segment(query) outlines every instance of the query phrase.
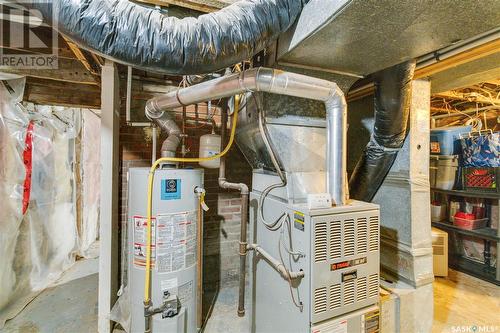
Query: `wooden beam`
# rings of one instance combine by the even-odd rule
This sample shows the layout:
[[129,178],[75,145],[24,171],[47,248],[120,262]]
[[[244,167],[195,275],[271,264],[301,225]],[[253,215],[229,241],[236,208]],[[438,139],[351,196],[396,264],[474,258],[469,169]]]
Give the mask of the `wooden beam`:
[[160,6],[167,6],[174,5],[180,7],[187,8],[201,12],[206,13],[214,12],[223,8],[230,5],[221,1],[215,0],[137,0],[135,1],[140,2]]
[[79,48],[77,44],[76,44],[68,38],[64,36],[63,37],[64,39],[69,48],[73,53],[76,57],[89,72],[94,75],[99,75],[99,73],[96,69],[96,65],[91,62],[94,60],[89,57],[87,57],[88,52],[84,52]]
[[23,100],[25,101],[43,105],[52,105],[72,107],[78,107],[100,109],[101,103],[100,89],[97,85],[92,85],[72,83],[27,77]]
[[0,72],[25,76],[43,79],[49,79],[73,83],[87,84],[94,85],[99,85],[99,78],[91,74],[82,64],[79,60],[75,59],[61,58],[57,58],[58,64],[58,69],[21,69],[10,67],[12,68],[1,68]]
[[428,77],[434,74],[453,67],[478,59],[495,53],[500,52],[500,39],[497,39],[460,53],[430,65],[422,68],[418,68],[415,72],[414,79]]
[[373,83],[368,84],[360,87],[349,91],[346,98],[347,102],[350,102],[361,99],[368,96],[373,95],[375,90],[375,87]]
[[112,325],[109,317],[111,309],[114,304],[119,286],[119,204],[118,200],[119,192],[119,142],[120,110],[118,70],[113,62],[106,60],[102,70],[101,143],[100,221],[99,237],[100,241],[98,313],[98,333],[111,333]]

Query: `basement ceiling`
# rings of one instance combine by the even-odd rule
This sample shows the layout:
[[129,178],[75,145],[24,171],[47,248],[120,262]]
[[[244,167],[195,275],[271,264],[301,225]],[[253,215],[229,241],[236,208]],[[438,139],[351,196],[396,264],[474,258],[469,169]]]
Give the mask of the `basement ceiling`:
[[388,0],[311,0],[305,7],[296,25],[279,39],[277,58],[279,63],[296,64],[362,75],[366,75],[409,59],[418,57],[458,42],[490,31],[499,27],[500,1],[494,0],[469,1],[455,0],[402,0],[398,1]]

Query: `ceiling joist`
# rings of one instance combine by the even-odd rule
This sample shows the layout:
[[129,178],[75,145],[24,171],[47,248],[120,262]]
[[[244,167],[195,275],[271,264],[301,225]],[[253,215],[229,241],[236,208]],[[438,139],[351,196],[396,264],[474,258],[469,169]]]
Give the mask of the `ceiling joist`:
[[229,5],[229,4],[222,1],[214,0],[135,0],[138,2],[150,4],[158,6],[167,6],[173,5],[194,10],[201,12],[206,13],[217,11]]
[[455,100],[471,102],[475,102],[485,104],[493,104],[500,105],[500,99],[493,98],[474,92],[466,92],[468,93],[453,91],[438,93],[433,95],[433,97],[443,98],[449,101],[451,100]]

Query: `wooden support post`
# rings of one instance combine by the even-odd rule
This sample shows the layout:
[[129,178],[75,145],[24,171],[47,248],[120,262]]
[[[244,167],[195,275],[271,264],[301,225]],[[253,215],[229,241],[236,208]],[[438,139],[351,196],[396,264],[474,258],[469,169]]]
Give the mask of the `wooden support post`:
[[111,333],[112,326],[109,317],[110,311],[116,300],[119,286],[119,216],[118,212],[119,164],[118,144],[119,136],[119,81],[118,70],[112,61],[107,60],[102,68],[101,115],[101,173],[100,196],[100,244],[99,277],[98,318],[98,333]]

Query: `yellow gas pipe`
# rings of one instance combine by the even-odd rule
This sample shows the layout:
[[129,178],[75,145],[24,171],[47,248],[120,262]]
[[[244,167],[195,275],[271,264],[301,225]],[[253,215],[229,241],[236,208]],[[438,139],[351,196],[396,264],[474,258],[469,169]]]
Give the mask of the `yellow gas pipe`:
[[144,305],[149,306],[151,301],[150,294],[150,282],[151,276],[150,272],[151,264],[151,226],[152,204],[153,183],[155,170],[161,163],[168,162],[197,162],[214,160],[223,156],[229,151],[234,141],[237,122],[237,118],[239,107],[240,95],[236,95],[234,99],[234,105],[233,122],[231,131],[229,141],[224,150],[218,154],[209,157],[201,158],[189,158],[167,157],[160,158],[155,161],[152,166],[149,173],[148,180],[147,211],[147,239],[145,276],[144,293]]

